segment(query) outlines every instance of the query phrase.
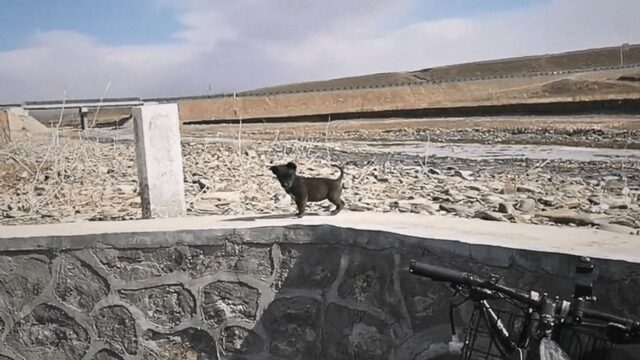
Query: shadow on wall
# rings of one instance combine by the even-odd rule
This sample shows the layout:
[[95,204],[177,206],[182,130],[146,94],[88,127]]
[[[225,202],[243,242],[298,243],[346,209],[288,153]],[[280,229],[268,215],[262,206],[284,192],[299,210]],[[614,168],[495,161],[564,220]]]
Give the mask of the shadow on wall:
[[[324,244],[329,243],[340,244],[340,239],[332,232],[326,232],[313,239],[311,244],[282,244],[272,288],[273,300],[263,304],[264,310],[251,332],[256,335],[230,342],[225,338],[225,351],[244,353],[240,358],[254,358],[250,353],[255,352],[255,358],[311,359],[445,359],[450,337],[448,322],[448,297],[452,294],[446,287],[409,276],[405,270],[408,259],[405,252],[388,249],[369,250],[364,248]],[[258,338],[266,340],[259,343],[255,342]],[[362,236],[351,233],[346,236]]]
[[[455,359],[446,355],[450,338],[448,311],[452,293],[446,286],[408,274],[408,260],[416,258],[435,264],[486,274],[502,274],[507,285],[544,290],[567,298],[573,290],[572,274],[576,260],[573,256],[532,252],[410,237],[391,233],[340,228],[322,225],[233,230],[216,230],[100,235],[89,235],[79,238],[51,239],[67,250],[2,251],[0,257],[0,359],[31,360],[64,359],[126,360],[131,359],[372,359]],[[603,309],[619,311],[628,314],[640,314],[640,303],[635,299],[640,290],[640,264],[601,260],[597,262],[599,274],[595,292]],[[461,308],[454,316],[460,327],[469,314],[469,308]]]

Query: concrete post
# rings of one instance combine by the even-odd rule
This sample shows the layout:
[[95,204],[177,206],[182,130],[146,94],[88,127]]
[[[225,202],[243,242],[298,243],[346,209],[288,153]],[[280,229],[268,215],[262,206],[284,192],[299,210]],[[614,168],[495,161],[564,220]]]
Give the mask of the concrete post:
[[10,133],[11,133],[10,129],[8,113],[5,109],[0,109],[0,144],[3,144],[8,143],[11,139]]
[[79,110],[80,119],[81,127],[82,130],[86,130],[88,127],[88,118],[87,120],[88,109],[86,108],[81,107]]
[[144,218],[178,217],[186,214],[184,190],[184,180],[179,125],[178,104],[161,104],[159,105],[146,105],[133,108],[137,164],[142,206],[142,213]]

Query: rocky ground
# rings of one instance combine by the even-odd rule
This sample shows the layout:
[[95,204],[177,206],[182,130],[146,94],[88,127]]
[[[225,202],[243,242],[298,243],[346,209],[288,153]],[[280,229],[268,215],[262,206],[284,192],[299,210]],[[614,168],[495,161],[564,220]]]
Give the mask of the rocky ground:
[[[243,136],[257,139],[270,140],[276,139],[321,142],[331,141],[336,142],[351,141],[370,142],[422,141],[457,143],[496,144],[519,144],[552,145],[623,149],[640,149],[640,116],[615,116],[594,115],[590,116],[541,116],[537,117],[521,116],[419,119],[358,120],[296,124],[243,124]],[[211,137],[233,138],[237,136],[238,125],[192,125],[183,127],[183,136],[196,138]]]
[[[345,170],[344,195],[348,211],[406,212],[480,218],[485,220],[595,227],[616,232],[638,234],[640,227],[640,167],[637,161],[605,160],[591,161],[502,158],[473,159],[461,157],[420,155],[399,151],[386,151],[367,143],[284,140],[243,140],[241,152],[236,144],[209,139],[205,140],[185,137],[183,149],[188,212],[192,215],[220,214],[241,215],[295,213],[295,206],[268,170],[267,165],[293,160],[298,163],[300,172],[305,175],[337,176],[337,171],[328,165],[335,163],[343,164]],[[0,149],[0,225],[101,220],[122,220],[141,218],[133,145],[129,142],[113,143],[98,142],[67,135],[60,137],[23,137]],[[331,206],[328,202],[311,206],[309,212],[326,215]],[[321,136],[309,133],[308,139]]]

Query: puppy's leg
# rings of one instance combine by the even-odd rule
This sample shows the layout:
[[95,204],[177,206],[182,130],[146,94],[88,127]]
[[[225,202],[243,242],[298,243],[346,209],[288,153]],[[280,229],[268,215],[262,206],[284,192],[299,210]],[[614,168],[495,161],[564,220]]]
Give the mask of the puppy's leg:
[[340,194],[330,194],[328,198],[331,203],[333,203],[336,207],[334,210],[330,212],[330,215],[335,215],[337,214],[344,208],[345,204],[340,198]]
[[302,218],[304,216],[306,208],[307,198],[306,196],[297,196],[299,197],[295,197],[296,204],[298,208],[298,211],[296,215],[298,218]]

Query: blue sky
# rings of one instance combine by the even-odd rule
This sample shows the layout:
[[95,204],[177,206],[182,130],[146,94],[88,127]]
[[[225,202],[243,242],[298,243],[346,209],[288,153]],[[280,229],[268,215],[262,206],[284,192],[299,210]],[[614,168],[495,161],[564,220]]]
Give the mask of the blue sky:
[[607,2],[596,0],[232,0],[23,0],[4,1],[0,20],[0,104],[40,99],[61,98],[65,90],[71,98],[100,96],[109,83],[109,96],[173,96],[208,93],[210,85],[213,91],[236,91],[284,83],[315,80],[378,72],[410,70],[448,64],[504,57],[519,56],[640,42],[640,23],[636,18],[640,10],[640,0],[622,0]]
[[175,15],[168,6],[159,6],[154,0],[23,0],[19,1],[4,1],[3,10],[0,14],[0,23],[2,27],[0,34],[0,51],[18,48],[28,45],[29,41],[40,33],[57,30],[76,31],[93,37],[106,44],[116,45],[121,44],[147,44],[162,43],[171,39],[171,35],[177,31],[180,25]]
[[[172,36],[182,27],[172,7],[153,0],[24,0],[6,2],[0,15],[1,30],[0,35],[0,51],[16,49],[28,45],[31,40],[39,34],[51,31],[74,31],[88,35],[107,45],[159,44],[174,41]],[[416,21],[435,20],[463,16],[477,16],[527,7],[548,0],[446,0],[426,0],[415,2],[403,18],[396,19],[397,27]]]

